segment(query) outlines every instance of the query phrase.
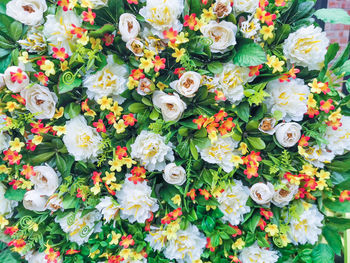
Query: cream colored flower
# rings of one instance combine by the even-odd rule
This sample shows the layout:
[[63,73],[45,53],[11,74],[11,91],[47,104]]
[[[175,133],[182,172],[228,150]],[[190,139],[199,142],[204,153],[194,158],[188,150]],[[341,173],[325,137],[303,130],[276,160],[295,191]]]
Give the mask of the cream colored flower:
[[236,0],[238,1],[234,1],[233,9],[235,13],[240,13],[244,12],[249,13],[254,13],[258,7],[259,5],[259,0]]
[[51,195],[55,192],[59,185],[58,178],[58,177],[54,169],[47,165],[42,165],[44,166],[35,166],[33,169],[35,173],[35,175],[30,177],[30,180],[33,182],[35,190],[42,195],[50,196]]
[[288,122],[290,123],[282,123],[278,124],[275,128],[276,131],[275,134],[277,141],[284,147],[291,147],[298,143],[299,140],[301,136],[301,131],[302,127],[298,123],[292,122]]
[[9,135],[7,135],[4,131],[0,131],[0,151],[1,153],[4,149],[5,150],[9,147],[9,143],[11,139]]
[[155,227],[151,226],[150,232],[148,234],[145,239],[153,250],[160,251],[164,249],[166,245],[167,241],[167,238],[166,231],[160,228]]
[[186,97],[190,98],[195,96],[195,94],[199,88],[201,83],[201,75],[198,73],[191,71],[187,71],[189,72],[186,72],[181,76],[179,80],[174,81],[170,83],[170,87],[177,91],[180,94]]
[[335,154],[332,150],[328,149],[329,143],[326,147],[326,145],[322,145],[321,147],[318,145],[311,146],[305,149],[301,152],[301,150],[304,148],[300,147],[299,148],[299,154],[300,154],[310,163],[317,167],[322,168],[323,168],[325,164],[329,163],[335,158]]
[[156,90],[153,94],[152,100],[154,105],[159,108],[161,109],[162,115],[164,120],[167,121],[176,121],[180,119],[183,113],[187,107],[185,103],[181,100],[178,94],[174,93],[173,95],[169,95],[161,91]]
[[46,210],[46,203],[48,199],[45,195],[43,195],[39,192],[35,190],[30,190],[25,193],[23,200],[23,205],[25,209],[38,212],[42,212],[42,211]]
[[277,122],[275,118],[264,118],[260,123],[258,127],[258,129],[262,132],[267,134],[272,135],[275,133],[275,126],[276,122]]
[[100,199],[100,203],[96,206],[96,209],[100,211],[99,212],[103,214],[103,218],[107,224],[108,223],[109,223],[117,214],[119,210],[119,207],[115,201],[109,196],[106,196]]
[[336,130],[332,129],[332,127],[328,126],[325,134],[325,138],[328,142],[327,146],[329,150],[331,150],[334,154],[338,155],[342,155],[346,151],[350,151],[350,117],[348,116],[343,116],[340,121],[343,125]]
[[169,163],[171,164],[167,164],[164,170],[163,177],[166,182],[170,184],[179,185],[179,186],[183,185],[186,180],[186,172],[184,168],[180,166],[176,166],[176,164],[174,163]]
[[[144,51],[143,53],[144,47],[144,45],[142,41],[138,39],[134,38],[127,41],[126,46],[135,56],[140,57],[144,56]],[[152,63],[151,65],[153,65]],[[147,70],[146,72],[148,72]]]
[[245,247],[241,252],[239,256],[240,260],[244,263],[273,263],[277,262],[279,257],[276,251],[270,250],[268,250],[264,248],[260,248],[257,243],[255,243],[249,247]]
[[122,40],[125,42],[127,42],[132,39],[136,38],[139,33],[140,29],[140,25],[136,18],[133,14],[127,13],[125,13],[121,15],[119,19],[119,31],[122,36]]
[[309,70],[317,70],[321,69],[327,49],[329,42],[325,32],[322,32],[322,28],[311,25],[307,27],[303,27],[299,29],[295,32],[290,34],[283,44],[283,53],[290,63],[299,66],[308,67]]
[[292,201],[295,195],[298,191],[298,186],[294,184],[289,183],[286,179],[283,179],[281,182],[281,188],[277,190],[276,189],[272,199],[272,203],[277,206],[279,207],[283,207],[289,204],[290,201]]
[[47,9],[46,1],[44,0],[12,0],[6,4],[6,15],[7,15],[22,23],[30,26],[34,26],[42,23],[43,19],[43,14]]
[[213,11],[217,18],[223,18],[229,15],[232,11],[231,0],[216,0],[216,1],[213,7]]
[[0,185],[0,216],[4,216],[7,218],[11,217],[13,212],[13,207],[17,205],[17,202],[15,201],[10,200],[6,198],[5,197],[6,188],[5,187],[1,182]]
[[211,39],[213,42],[210,46],[210,50],[214,53],[223,53],[227,51],[228,47],[233,46],[236,44],[236,38],[235,36],[237,32],[237,26],[231,22],[223,21],[219,23],[215,21],[210,21],[209,23],[203,26],[202,26],[200,30],[204,37]]
[[54,116],[58,99],[55,93],[50,91],[47,87],[37,84],[32,85],[34,86],[30,86],[22,90],[20,94],[26,101],[26,107],[30,112],[34,114],[36,119],[50,119]]
[[260,182],[253,185],[250,189],[250,196],[257,204],[262,205],[266,205],[270,203],[272,199],[274,192],[274,186],[270,183],[269,182],[266,184]]
[[261,28],[259,19],[255,18],[252,14],[251,16],[248,16],[247,20],[242,22],[240,25],[240,30],[245,38],[252,38],[254,35],[254,40],[256,40],[256,36],[260,30],[260,28]]
[[30,80],[28,75],[24,72],[22,68],[15,66],[9,66],[5,71],[3,77],[6,87],[10,90],[15,93],[22,91],[25,87],[29,85]]

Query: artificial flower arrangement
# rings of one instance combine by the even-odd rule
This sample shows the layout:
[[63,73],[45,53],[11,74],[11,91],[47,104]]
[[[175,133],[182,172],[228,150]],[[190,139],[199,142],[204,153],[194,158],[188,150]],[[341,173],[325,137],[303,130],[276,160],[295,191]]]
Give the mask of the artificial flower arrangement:
[[350,213],[350,97],[341,92],[342,84],[349,92],[350,82],[342,79],[350,74],[350,44],[340,53],[338,43],[331,44],[312,15],[326,22],[350,24],[350,16],[342,9],[322,9],[314,13],[314,1],[288,0],[108,0],[5,0],[0,3],[0,81],[0,211],[1,245],[0,262],[56,263],[61,262],[155,263],[164,262],[220,263],[224,262],[261,263],[287,262],[330,263],[342,250],[342,234],[350,225],[345,213]]

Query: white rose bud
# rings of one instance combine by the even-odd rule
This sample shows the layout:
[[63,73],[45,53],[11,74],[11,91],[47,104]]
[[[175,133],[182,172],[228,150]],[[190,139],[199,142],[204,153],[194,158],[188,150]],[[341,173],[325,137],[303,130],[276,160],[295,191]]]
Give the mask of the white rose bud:
[[130,39],[126,44],[126,46],[135,56],[142,57],[144,54],[143,50],[144,46],[144,45],[140,40],[136,39]]
[[62,198],[58,197],[58,194],[53,194],[55,195],[50,196],[48,200],[46,205],[46,209],[48,209],[53,212],[54,212],[60,209],[63,210],[63,202]]
[[132,39],[135,39],[139,33],[140,29],[140,25],[136,18],[133,14],[127,13],[125,13],[121,15],[119,19],[119,31],[122,37],[123,42],[127,42]]
[[56,104],[58,100],[56,94],[52,92],[46,87],[42,86],[38,84],[33,85],[33,86],[23,89],[20,94],[26,101],[26,107],[31,113],[36,114],[34,118],[41,119],[49,119],[53,117],[55,113],[56,108]]
[[187,107],[185,103],[181,100],[178,94],[174,93],[173,95],[169,95],[161,91],[155,91],[153,94],[153,104],[157,107],[161,109],[162,115],[164,120],[167,121],[176,121],[180,119],[184,111]]
[[46,1],[44,0],[13,0],[9,2],[8,2],[6,6],[6,15],[7,15],[22,23],[30,26],[34,26],[42,23],[43,19],[43,14],[47,9]]
[[214,5],[213,9],[214,13],[217,17],[218,18],[223,18],[227,16],[231,13],[232,9],[231,4],[231,0],[217,0],[215,4]]
[[172,184],[180,186],[186,181],[186,172],[184,168],[180,166],[176,166],[176,164],[175,163],[171,163],[167,165],[166,164],[163,175],[164,180],[169,184]]
[[275,129],[276,119],[272,118],[264,118],[260,123],[258,129],[262,132],[267,134],[272,135],[275,133]]
[[191,71],[187,71],[189,72],[184,73],[179,80],[174,81],[170,83],[171,88],[175,89],[177,92],[186,97],[190,98],[195,96],[195,94],[199,88],[201,83],[201,75],[198,73]]
[[49,196],[53,194],[56,190],[58,187],[58,177],[54,169],[49,166],[45,165],[47,166],[35,166],[33,169],[36,174],[33,177],[32,175],[30,179],[34,184],[34,189],[38,192],[43,195]]
[[281,183],[285,186],[280,189],[275,191],[272,201],[273,204],[279,207],[282,207],[288,205],[291,200],[292,202],[292,200],[297,192],[298,192],[298,186],[294,184],[290,184],[286,179],[283,179]]
[[26,86],[28,86],[30,80],[29,79],[28,75],[19,67],[15,66],[11,66],[5,70],[3,77],[5,83],[8,89],[15,93],[22,91]]
[[204,37],[211,39],[213,42],[211,46],[210,44],[210,50],[214,53],[218,53],[218,52],[222,53],[226,52],[228,47],[233,46],[236,44],[236,39],[235,35],[237,31],[237,26],[231,22],[223,21],[219,23],[215,21],[211,21],[206,25],[202,26],[201,29],[200,29]]
[[46,210],[46,207],[47,197],[46,197],[35,190],[31,190],[27,192],[26,192],[23,199],[23,206],[28,210],[40,212]]
[[278,142],[284,147],[291,147],[295,145],[299,140],[301,136],[301,131],[302,127],[297,123],[291,122],[289,123],[281,123],[277,125],[275,129],[276,131],[275,135]]
[[265,205],[269,203],[272,199],[274,192],[274,188],[272,184],[270,183],[265,184],[263,183],[255,183],[250,189],[250,196],[257,204],[261,205]]

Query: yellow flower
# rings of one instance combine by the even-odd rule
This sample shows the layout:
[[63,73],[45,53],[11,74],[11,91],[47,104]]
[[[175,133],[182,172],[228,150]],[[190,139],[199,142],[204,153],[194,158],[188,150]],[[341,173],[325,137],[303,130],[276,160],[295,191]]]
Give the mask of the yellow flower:
[[268,26],[263,26],[261,30],[260,31],[260,32],[263,36],[263,38],[265,41],[270,38],[273,38],[273,34],[274,26],[272,25]]
[[123,108],[119,106],[118,102],[114,102],[113,106],[112,106],[108,109],[116,115],[116,116],[120,116],[123,110]]
[[324,180],[330,179],[330,173],[326,171],[322,170],[315,175],[321,179],[325,179]]
[[88,0],[81,0],[81,7],[85,8],[89,8],[93,9],[94,7],[94,5]]
[[129,257],[130,257],[131,250],[129,249],[122,249],[119,253],[119,254],[122,258],[127,259]]
[[144,69],[144,70],[147,74],[154,66],[154,64],[153,64],[151,59],[149,59],[141,58],[140,60],[141,64],[139,66],[140,69]]
[[289,240],[286,234],[282,234],[281,236],[280,234],[280,238],[282,242],[282,244],[284,247],[287,246],[290,241]]
[[39,145],[41,143],[43,139],[43,137],[39,135],[35,135],[32,141],[35,145]]
[[122,186],[121,184],[111,183],[110,185],[110,189],[112,190],[121,191],[119,190],[123,187]]
[[112,240],[108,243],[111,245],[118,245],[119,243],[119,239],[121,238],[121,234],[118,233],[118,234],[113,231],[112,230],[111,236],[112,234]]
[[213,132],[209,133],[208,137],[211,141],[212,143],[216,141],[217,139],[217,132]]
[[69,0],[68,7],[69,10],[73,9],[76,5],[77,4],[77,0]]
[[56,112],[54,116],[53,117],[53,118],[58,119],[62,117],[64,113],[64,107],[60,107],[58,111],[56,108]]
[[243,248],[245,245],[245,243],[243,239],[241,238],[240,238],[236,240],[234,244],[232,244],[232,249],[234,250],[238,249],[239,250],[243,249]]
[[201,19],[202,17],[205,21],[209,22],[210,20],[214,20],[216,19],[216,15],[213,12],[213,7],[210,7],[209,10],[205,9],[203,9],[203,13],[201,15]]
[[180,49],[180,50],[177,48],[175,48],[175,51],[172,55],[172,57],[176,58],[176,62],[179,62],[184,54],[185,54],[186,50],[183,48]]
[[243,161],[241,157],[237,155],[233,155],[231,158],[231,162],[233,162],[236,168],[241,164],[243,164]]
[[265,227],[265,232],[269,234],[268,235],[271,237],[272,235],[272,237],[279,233],[279,229],[278,229],[277,225],[273,224],[268,224],[266,228]]
[[90,38],[90,41],[92,49],[96,50],[95,49],[101,50],[103,49],[101,45],[101,39]]
[[100,184],[97,184],[95,185],[90,189],[93,194],[96,195],[101,192]]
[[325,180],[324,179],[320,179],[317,183],[317,189],[322,190],[320,191],[325,190],[323,189],[328,187],[326,186],[328,186]]
[[84,33],[81,38],[78,39],[77,42],[78,43],[84,46],[88,44],[89,42],[89,36],[87,34],[88,32],[87,31],[85,32]]
[[177,194],[172,198],[171,199],[175,205],[180,206],[181,204],[181,196],[178,194]]
[[186,36],[184,32],[181,32],[181,33],[177,35],[176,40],[177,41],[174,43],[179,44],[187,43],[189,40]]
[[96,255],[100,253],[100,251],[98,248],[97,250],[89,254],[89,255],[90,258],[94,258]]
[[10,170],[7,166],[6,168],[6,165],[0,165],[0,174],[5,173],[3,174],[7,174],[11,171]]
[[216,206],[214,206],[206,205],[206,211],[210,211],[211,209],[214,210],[216,209]]
[[6,225],[10,224],[8,223],[10,222],[1,215],[0,216],[0,228],[3,229]]
[[28,52],[24,51],[23,53],[22,51],[22,55],[18,57],[18,60],[25,64],[29,62],[29,57]]
[[340,113],[341,109],[342,108],[338,108],[337,110],[332,113],[328,116],[328,120],[330,120],[332,122],[336,122],[337,120],[342,118],[342,114]]
[[45,71],[45,74],[48,78],[51,75],[55,75],[56,71],[55,73],[55,66],[53,62],[49,60],[45,60],[44,64],[40,66],[40,69],[44,71]]
[[69,70],[68,61],[66,60],[62,62],[60,62],[60,65],[61,71],[66,71],[68,68]]
[[179,45],[175,42],[176,43],[170,42],[168,42],[168,47],[175,50],[178,46]]
[[306,164],[301,167],[303,168],[300,172],[301,174],[305,174],[309,176],[313,176],[316,175],[317,171],[317,168],[314,167],[310,164]]
[[136,164],[136,161],[135,161],[130,158],[124,158],[122,159],[123,163],[124,164],[128,167],[126,168],[131,168],[133,164]]
[[282,72],[283,70],[282,66],[286,63],[284,61],[280,61],[277,57],[273,55],[274,56],[267,55],[267,60],[269,61],[265,64],[271,68],[273,68],[273,72],[271,73],[274,73],[278,71],[278,72]]
[[84,113],[84,115],[94,117],[96,116],[96,112],[93,110],[89,109],[88,111]]
[[242,142],[241,141],[239,149],[237,150],[241,151],[242,155],[244,155],[248,152],[248,148],[246,143]]
[[160,90],[163,90],[169,86],[161,82],[159,82],[158,81],[157,86]]
[[19,108],[19,106],[16,102],[10,101],[6,103],[6,108],[9,112],[13,112],[14,110]]
[[98,99],[97,103],[100,104],[100,108],[101,110],[110,109],[112,102],[113,104],[113,100],[112,98],[108,98],[105,96],[100,99]]
[[133,77],[129,77],[127,85],[128,89],[132,90],[133,89],[138,86],[139,82],[140,81],[134,80],[134,79]]
[[196,18],[197,23],[194,27],[194,31],[197,31],[201,29],[201,27],[207,24],[206,20],[203,18],[204,19],[200,19]]
[[64,126],[53,126],[53,130],[56,131],[58,136],[60,136],[66,133],[66,127]]
[[123,161],[117,158],[113,158],[113,160],[111,160],[107,163],[111,166],[110,170],[112,171],[116,171],[115,170],[119,172],[120,172],[123,165],[124,164]]
[[120,119],[117,124],[116,122],[113,126],[116,130],[116,131],[118,134],[121,133],[125,132],[125,128],[128,127],[124,124],[124,120],[122,119]]
[[105,177],[102,178],[103,181],[105,181],[105,183],[109,185],[111,182],[115,182],[116,180],[115,173],[113,172],[109,173],[107,170],[105,173]]
[[18,139],[20,138],[15,138],[14,141],[10,141],[9,145],[11,146],[10,150],[13,151],[20,152],[22,147],[26,144],[22,142]]
[[147,59],[153,60],[155,55],[155,52],[150,50],[145,49],[144,52],[144,57]]
[[310,93],[308,97],[307,104],[307,106],[314,108],[317,106],[317,102],[314,98],[314,94]]

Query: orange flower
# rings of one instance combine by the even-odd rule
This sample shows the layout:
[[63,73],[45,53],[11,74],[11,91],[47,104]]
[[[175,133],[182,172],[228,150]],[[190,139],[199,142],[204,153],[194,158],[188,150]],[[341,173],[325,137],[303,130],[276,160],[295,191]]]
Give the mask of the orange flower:
[[138,0],[128,0],[126,1],[130,4],[138,4]]
[[194,118],[193,123],[197,124],[197,128],[200,129],[201,129],[201,128],[207,119],[208,118],[204,118],[201,114],[198,118],[199,119],[195,119]]
[[132,235],[127,235],[129,236],[123,236],[121,241],[120,241],[119,245],[124,247],[125,249],[135,244],[135,242],[132,238]]
[[10,72],[11,77],[11,81],[13,82],[22,83],[24,79],[27,79],[27,76],[24,74],[23,73],[22,69],[18,68],[17,67],[17,72]]
[[145,74],[143,73],[143,69],[133,69],[130,75],[134,80],[139,80],[145,78]]
[[339,201],[342,202],[346,201],[344,200],[350,201],[350,190],[345,190],[343,191],[342,191],[339,197]]
[[134,126],[137,121],[137,120],[138,119],[134,118],[134,114],[131,113],[127,115],[123,115],[124,124],[128,126],[131,125],[129,126]]
[[120,161],[121,160],[122,160],[123,157],[127,157],[127,148],[125,147],[117,146],[117,151],[116,149],[115,153]]
[[182,215],[182,210],[180,207],[169,213],[169,214],[173,219],[174,220],[175,220],[180,216]]
[[69,0],[59,0],[57,3],[58,5],[62,7],[63,11],[68,11],[69,4]]
[[97,132],[106,132],[106,129],[104,124],[101,118],[100,120],[99,118],[98,122],[93,122],[93,126],[96,128]]
[[196,14],[194,13],[190,15],[185,15],[184,20],[185,20],[184,25],[184,26],[188,26],[191,30],[194,30],[194,28],[197,23],[196,18]]
[[249,69],[250,69],[249,76],[251,77],[255,75],[256,76],[257,76],[261,73],[260,72],[259,70],[263,67],[262,63],[261,65],[255,66],[250,66]]
[[30,179],[31,176],[35,176],[36,174],[34,170],[33,171],[33,166],[27,165],[23,165],[23,169],[20,174],[25,176],[26,179]]
[[330,110],[334,110],[335,106],[334,108],[334,105],[332,105],[333,100],[331,99],[326,100],[328,101],[321,100],[320,103],[321,107],[320,105],[320,110],[324,111],[325,113],[329,113]]
[[200,194],[204,196],[205,200],[207,200],[211,197],[213,196],[205,189],[199,189]]
[[210,237],[207,237],[207,241],[206,248],[207,248],[212,252],[216,251],[215,250],[215,247],[212,246]]
[[18,94],[11,94],[11,97],[15,99],[20,103],[24,105],[26,104],[26,100]]
[[66,53],[65,52],[65,48],[61,47],[63,48],[58,49],[57,47],[53,47],[52,50],[55,53],[51,56],[53,56],[53,58],[60,59],[58,60],[63,61],[68,58],[68,54]]
[[281,6],[285,6],[286,4],[287,3],[283,0],[275,0],[275,5],[280,7]]
[[109,46],[113,44],[114,38],[114,34],[110,34],[106,33],[104,34],[104,38],[101,39],[105,42],[106,47],[107,46]]
[[248,179],[251,179],[254,175],[254,177],[258,177],[258,167],[254,165],[247,164],[247,168],[244,170],[244,174],[246,175]]
[[34,74],[34,75],[42,85],[47,86],[48,81],[48,77],[42,72],[41,72]]
[[221,109],[219,112],[214,115],[215,119],[215,122],[223,121],[226,116],[227,118],[227,113],[223,110]]
[[166,60],[165,58],[161,58],[158,56],[155,57],[155,60],[152,61],[153,65],[154,63],[154,70],[155,72],[159,72],[160,69],[164,69],[165,68],[165,64]]
[[192,201],[195,199],[196,195],[195,191],[196,193],[196,190],[194,189],[192,189],[185,195],[188,196],[192,199]]
[[138,176],[144,176],[146,173],[146,171],[144,167],[135,166],[131,171],[131,174]]
[[166,29],[164,32],[163,30],[163,35],[165,39],[169,39],[171,43],[175,43],[176,41],[176,37],[178,34],[179,33],[175,30],[172,29],[174,28],[170,28],[167,32]]
[[266,219],[267,220],[268,220],[273,217],[273,213],[270,211],[263,209],[265,208],[260,208],[260,215],[265,217]]
[[94,170],[92,178],[94,185],[98,184],[98,183],[102,182],[102,179],[100,177],[102,173],[103,172],[99,172],[95,171]]
[[94,24],[94,19],[96,18],[96,14],[93,12],[92,12],[91,8],[88,8],[88,12],[84,11],[82,13],[83,17],[83,21],[88,22],[92,25]]
[[83,35],[87,30],[83,28],[75,26],[76,25],[72,24],[73,29],[69,32],[72,34],[77,36],[78,38],[82,38]]
[[57,259],[60,255],[60,252],[59,251],[55,251],[53,250],[55,249],[51,248],[46,252],[44,253],[46,253],[45,258],[47,263],[57,263]]
[[308,112],[304,113],[309,115],[309,118],[315,118],[313,117],[319,115],[319,111],[317,109],[310,107],[308,107],[307,111]]
[[298,144],[300,146],[304,147],[308,146],[308,142],[310,138],[310,137],[303,135],[302,136],[299,141]]
[[80,252],[80,250],[70,249],[66,251],[65,255],[71,255],[76,254]]

